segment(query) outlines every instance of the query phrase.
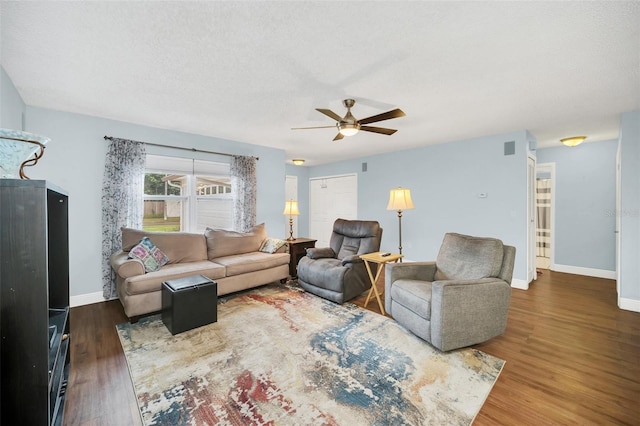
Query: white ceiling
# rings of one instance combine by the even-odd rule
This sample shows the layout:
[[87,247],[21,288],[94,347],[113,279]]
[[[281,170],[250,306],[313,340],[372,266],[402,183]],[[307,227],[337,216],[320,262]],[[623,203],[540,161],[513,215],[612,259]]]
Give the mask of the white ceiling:
[[[312,165],[415,147],[527,129],[537,138],[539,147],[557,146],[560,138],[584,133],[592,141],[616,139],[622,112],[640,109],[640,1],[552,2],[205,2],[1,2],[1,62],[27,105],[79,113],[284,149],[287,159],[304,158]],[[358,119],[400,107],[408,116],[374,125],[399,129],[392,137],[364,132],[334,143],[335,129],[289,130],[293,127],[332,125],[333,121],[313,108],[328,108],[344,116],[341,100],[350,96],[357,100],[353,113]]]

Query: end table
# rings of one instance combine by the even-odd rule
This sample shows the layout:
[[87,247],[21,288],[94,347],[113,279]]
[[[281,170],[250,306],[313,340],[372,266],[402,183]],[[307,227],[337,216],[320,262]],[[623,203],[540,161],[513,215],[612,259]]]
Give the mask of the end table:
[[[365,302],[364,307],[366,308],[371,298],[372,294],[374,294],[379,306],[382,315],[386,315],[380,296],[385,292],[379,293],[376,285],[379,279],[384,266],[387,263],[394,262],[394,263],[403,258],[403,255],[391,253],[386,256],[382,256],[383,252],[375,252],[362,255],[360,257],[364,262],[372,285]],[[370,263],[377,263],[377,268],[375,276],[373,274],[371,270]]]
[[306,255],[306,249],[315,247],[316,239],[302,238],[297,238],[291,241],[286,241],[289,245],[290,261],[289,269],[289,273],[292,279],[297,278],[297,266],[299,261],[302,257]]

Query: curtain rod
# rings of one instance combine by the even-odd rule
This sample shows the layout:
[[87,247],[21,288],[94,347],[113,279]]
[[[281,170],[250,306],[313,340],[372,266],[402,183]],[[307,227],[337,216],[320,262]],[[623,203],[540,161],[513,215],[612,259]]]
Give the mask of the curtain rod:
[[[143,144],[152,146],[163,147],[180,150],[184,150],[194,152],[198,152],[212,154],[227,156],[231,157],[236,155],[227,153],[212,151],[196,149],[197,148],[189,148],[179,147],[168,145],[153,143],[138,141],[133,140],[133,142],[143,143]],[[113,140],[114,137],[105,135],[104,138],[106,140]],[[259,157],[252,157],[258,160],[259,160]]]

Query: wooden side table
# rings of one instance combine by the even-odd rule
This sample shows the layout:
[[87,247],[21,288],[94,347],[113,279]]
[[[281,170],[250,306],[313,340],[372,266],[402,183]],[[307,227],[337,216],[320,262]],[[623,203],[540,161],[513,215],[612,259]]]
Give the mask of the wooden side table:
[[296,238],[295,240],[286,242],[289,244],[290,262],[289,269],[289,273],[292,279],[297,277],[297,266],[299,261],[302,257],[306,255],[306,249],[315,247],[316,239],[302,238]]
[[[365,301],[364,307],[366,308],[371,298],[372,294],[374,294],[379,306],[382,315],[386,315],[380,296],[385,293],[379,293],[376,285],[380,277],[380,275],[386,263],[394,262],[394,263],[401,259],[404,255],[391,253],[387,256],[382,256],[382,252],[375,252],[362,255],[359,257],[364,261],[368,274],[370,281],[371,279],[372,286]],[[370,263],[377,263],[377,269],[374,277],[371,268]]]

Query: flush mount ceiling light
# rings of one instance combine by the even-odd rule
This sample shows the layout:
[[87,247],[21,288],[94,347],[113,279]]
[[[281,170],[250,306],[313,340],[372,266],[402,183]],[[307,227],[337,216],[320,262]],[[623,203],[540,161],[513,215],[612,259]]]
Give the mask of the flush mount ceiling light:
[[299,166],[303,165],[305,161],[304,159],[293,159],[292,161],[294,165]]
[[574,137],[569,137],[561,139],[560,138],[560,142],[566,146],[570,147],[574,147],[582,143],[586,138],[586,136],[572,136]]

